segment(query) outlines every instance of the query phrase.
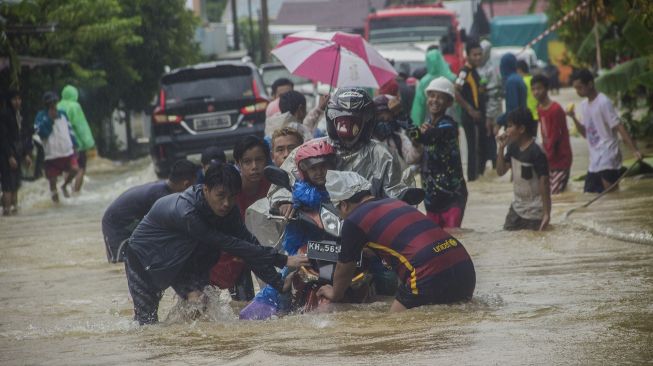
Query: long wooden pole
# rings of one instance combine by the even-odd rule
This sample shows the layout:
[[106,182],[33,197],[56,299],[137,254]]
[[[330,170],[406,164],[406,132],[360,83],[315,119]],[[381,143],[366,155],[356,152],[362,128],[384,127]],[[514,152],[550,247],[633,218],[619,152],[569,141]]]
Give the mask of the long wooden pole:
[[269,58],[269,31],[268,24],[269,26],[268,11],[268,4],[267,0],[261,0],[261,19],[260,23],[261,29],[260,28],[261,46],[261,63],[268,62]]

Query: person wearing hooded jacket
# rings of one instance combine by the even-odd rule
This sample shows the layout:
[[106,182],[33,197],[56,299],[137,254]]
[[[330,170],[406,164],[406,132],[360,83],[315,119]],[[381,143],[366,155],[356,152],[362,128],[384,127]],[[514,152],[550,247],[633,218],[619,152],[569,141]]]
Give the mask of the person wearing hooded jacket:
[[497,119],[498,126],[505,127],[507,122],[507,117],[509,113],[521,107],[527,108],[527,87],[522,78],[517,72],[517,57],[509,52],[501,57],[500,68],[501,76],[504,81],[504,92],[506,109],[504,113]]
[[95,141],[88,123],[82,108],[78,101],[79,94],[77,88],[71,85],[66,85],[62,90],[61,97],[61,101],[57,104],[57,108],[65,112],[73,129],[73,133],[77,143],[77,156],[78,168],[73,187],[73,192],[79,192],[83,183],[84,174],[86,170],[87,152],[95,147]]
[[244,226],[235,199],[241,185],[239,172],[231,165],[216,163],[207,169],[204,184],[192,186],[183,192],[169,195],[158,200],[139,224],[129,239],[125,252],[125,266],[127,279],[134,306],[134,319],[142,325],[156,323],[158,319],[158,305],[166,288],[172,287],[181,298],[191,303],[201,303],[207,300],[202,291],[209,282],[209,270],[218,260],[222,252],[242,258],[260,278],[281,292],[287,290],[289,283],[284,283],[274,267],[297,267],[309,263],[307,258],[298,256],[290,257],[278,253],[272,248],[260,246],[257,240]]
[[415,92],[412,107],[410,114],[411,119],[414,125],[418,127],[424,123],[427,117],[425,90],[432,80],[442,76],[453,82],[456,78],[456,75],[451,71],[440,50],[434,48],[426,52],[426,60],[427,74],[420,79]]

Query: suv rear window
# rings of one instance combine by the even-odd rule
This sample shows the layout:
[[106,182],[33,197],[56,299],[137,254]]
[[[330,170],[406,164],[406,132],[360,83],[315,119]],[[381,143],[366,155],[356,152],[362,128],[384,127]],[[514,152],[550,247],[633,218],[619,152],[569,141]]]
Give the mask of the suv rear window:
[[240,67],[228,65],[224,65],[216,67],[201,69],[188,69],[164,76],[162,79],[162,85],[165,92],[166,100],[167,105],[187,101],[208,98],[213,98],[217,100],[237,100],[245,98],[254,98],[254,93],[252,87],[252,70],[247,67]]

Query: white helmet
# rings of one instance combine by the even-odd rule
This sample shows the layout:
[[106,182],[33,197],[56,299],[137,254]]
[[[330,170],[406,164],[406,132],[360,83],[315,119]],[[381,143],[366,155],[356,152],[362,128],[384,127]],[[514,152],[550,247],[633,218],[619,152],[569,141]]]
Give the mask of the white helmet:
[[372,186],[370,182],[357,173],[349,171],[340,171],[328,170],[326,176],[326,182],[325,187],[330,197],[331,202],[336,206],[341,202],[350,198],[361,191],[370,190]]
[[441,76],[431,81],[425,90],[425,95],[430,91],[435,91],[444,93],[449,95],[453,98],[455,98],[454,87],[453,83],[446,78]]

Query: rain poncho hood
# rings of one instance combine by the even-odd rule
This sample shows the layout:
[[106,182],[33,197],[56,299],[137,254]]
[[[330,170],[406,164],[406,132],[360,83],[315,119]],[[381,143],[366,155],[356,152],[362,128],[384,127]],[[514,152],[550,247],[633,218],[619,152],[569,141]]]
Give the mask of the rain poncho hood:
[[65,112],[71,124],[78,146],[78,150],[85,151],[95,147],[95,142],[88,123],[80,104],[78,102],[78,89],[71,85],[66,85],[62,91],[62,100],[58,103],[57,108]]
[[512,74],[516,73],[517,67],[517,60],[516,56],[511,53],[507,53],[501,57],[500,68],[501,75],[504,79]]
[[453,82],[456,78],[456,76],[450,69],[441,52],[435,48],[426,52],[426,60],[427,74],[421,78],[417,86],[411,112],[411,118],[415,126],[420,126],[424,123],[426,115],[426,98],[424,91],[431,81],[441,76],[442,76]]
[[326,179],[326,188],[333,203],[335,205],[354,196],[355,195],[360,192],[371,189],[371,184],[363,177],[357,173],[349,171],[333,171],[331,170],[327,172]]
[[504,91],[506,108],[505,113],[500,116],[496,122],[503,127],[507,122],[507,115],[512,111],[520,107],[527,107],[527,88],[521,76],[516,71],[517,60],[514,54],[508,53],[501,57],[500,68],[501,75],[504,81]]

